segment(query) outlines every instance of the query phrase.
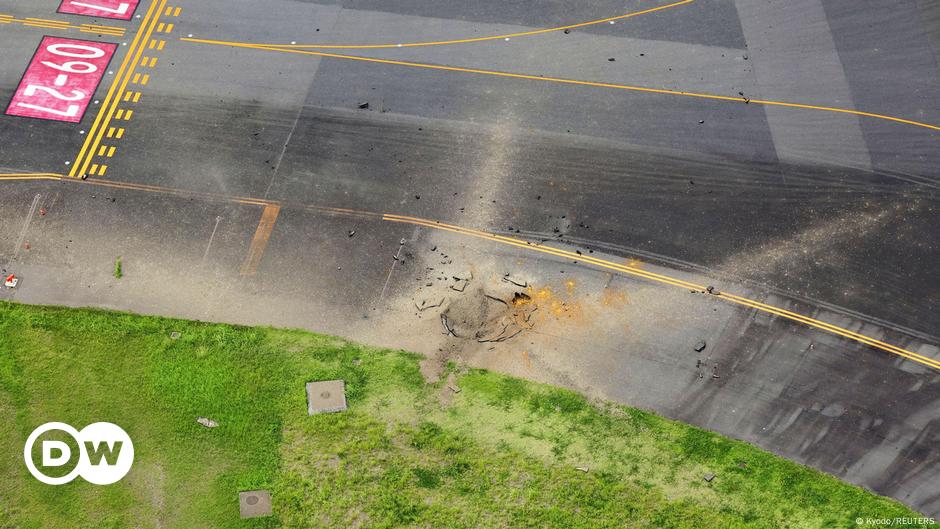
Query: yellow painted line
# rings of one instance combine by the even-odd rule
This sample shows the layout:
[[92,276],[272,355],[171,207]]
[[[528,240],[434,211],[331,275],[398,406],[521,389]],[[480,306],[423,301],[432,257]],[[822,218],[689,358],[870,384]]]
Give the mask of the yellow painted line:
[[24,20],[29,23],[37,23],[68,28],[72,25],[65,21],[60,21],[44,19],[34,18],[25,18]]
[[82,24],[81,27],[84,27],[96,29],[108,30],[124,32],[124,28],[117,27],[92,24]]
[[108,151],[106,155],[106,157],[111,158],[115,154],[116,148],[115,146],[111,146]]
[[99,150],[97,154],[98,157],[103,156],[106,151],[107,147],[106,145],[102,145]]
[[580,28],[593,25],[613,22],[677,7],[692,3],[695,0],[682,0],[673,3],[643,10],[605,18],[550,28],[490,36],[467,38],[439,41],[402,43],[364,44],[260,44],[265,46],[296,49],[374,49],[420,47],[462,44],[517,38]]
[[[237,43],[191,38],[182,38],[182,41],[271,51],[351,60],[434,70],[467,73],[544,82],[641,92],[740,103],[745,103],[744,99],[740,97],[717,95],[704,93],[597,82],[505,72],[489,70],[404,61],[303,50],[279,48],[246,43]],[[815,105],[768,100],[750,99],[749,104],[773,106],[847,114],[905,124],[940,132],[940,126],[892,116],[849,109]]]
[[280,211],[280,205],[267,205],[264,209],[247,255],[240,269],[240,274],[244,276],[249,275],[254,275],[257,271],[274,227],[277,217]]
[[54,173],[8,173],[6,174],[0,174],[0,180],[61,180],[65,175]]
[[170,34],[174,28],[174,24],[172,23],[168,23],[164,33]]
[[[683,280],[642,270],[617,263],[577,253],[532,243],[527,241],[425,219],[387,214],[382,219],[391,222],[406,223],[475,237],[590,264],[607,269],[686,289],[704,291],[705,287]],[[853,331],[829,323],[753,300],[728,293],[722,292],[714,296],[726,301],[785,318],[814,328],[868,345],[935,369],[940,370],[940,360],[936,360]]]
[[24,26],[41,28],[46,29],[55,29],[59,30],[64,29],[68,29],[68,27],[39,23],[27,22],[23,24]]
[[150,77],[150,75],[148,74],[144,74],[141,79],[140,85],[145,86],[148,84]]
[[172,16],[177,17],[181,14],[181,7],[176,7]]
[[132,99],[133,103],[138,103],[141,97],[141,92],[134,92],[133,97]]
[[125,32],[124,28],[108,26],[103,26],[88,24],[74,25],[66,21],[62,21],[30,17],[22,19],[18,19],[10,15],[0,15],[0,23],[19,23],[27,27],[61,30],[78,29],[80,32],[93,33],[112,36],[123,36]]
[[166,43],[167,42],[163,40],[159,40],[157,45],[157,49],[158,51],[162,51],[163,50]]
[[95,34],[100,35],[105,35],[110,36],[121,37],[125,36],[123,32],[119,32],[107,31],[90,28],[81,28],[80,32]]
[[108,167],[107,165],[101,165],[99,169],[98,175],[100,176],[104,176],[106,171]]
[[122,119],[124,113],[124,109],[118,109],[115,115],[115,118],[118,119]]
[[168,6],[165,11],[164,16],[172,16],[172,12],[174,8],[173,6]]
[[89,174],[95,175],[97,174],[98,164],[92,164],[92,165],[89,171],[91,173]]
[[140,61],[139,64],[139,66],[147,67],[149,61],[149,57],[147,56],[143,56]]
[[150,66],[151,68],[155,67],[157,64],[158,59],[157,57],[153,57],[152,59],[151,57]]
[[159,33],[163,32],[165,27],[165,23],[161,22],[158,25],[156,32]]
[[137,72],[139,73],[135,73],[132,82],[132,84],[138,84],[141,76],[141,73]]
[[132,118],[134,111],[129,109],[125,112],[124,120],[128,121]]
[[114,81],[110,87],[103,104],[85,141],[69,173],[70,178],[82,175],[91,159],[86,159],[86,154],[93,153],[111,119],[120,99],[129,72],[133,72],[133,65],[137,61],[149,35],[145,28],[151,27],[156,20],[155,14],[161,12],[155,8],[159,4],[163,4],[165,0],[160,1],[154,0],[142,21],[141,26],[144,30],[137,33],[128,49],[127,53],[120,66]]
[[114,134],[116,129],[113,127],[109,127],[108,131],[107,132],[107,138],[113,138]]
[[124,128],[118,128],[116,133],[116,137],[117,139],[121,139],[123,137],[125,130]]

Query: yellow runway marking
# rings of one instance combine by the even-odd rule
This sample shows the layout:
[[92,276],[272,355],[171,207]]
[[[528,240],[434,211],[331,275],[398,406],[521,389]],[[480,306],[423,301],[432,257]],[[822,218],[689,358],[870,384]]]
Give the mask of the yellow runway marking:
[[67,21],[60,21],[48,19],[34,18],[30,18],[18,19],[11,15],[0,15],[0,23],[17,23],[27,27],[32,27],[45,29],[66,30],[77,30],[88,33],[96,33],[104,35],[120,37],[124,36],[126,29],[119,27],[103,26],[88,24],[73,25]]
[[[599,267],[690,290],[704,291],[706,287],[676,278],[650,272],[613,262],[551,247],[534,244],[528,241],[418,218],[387,214],[382,217],[387,221],[412,224],[475,237],[594,265]],[[940,361],[916,353],[826,322],[732,294],[723,292],[715,295],[721,299],[767,313],[776,315],[833,334],[847,338],[891,353],[935,369],[940,370]]]
[[254,275],[257,271],[274,227],[275,223],[280,211],[280,205],[267,205],[264,209],[247,255],[241,267],[240,274],[244,276],[247,275]]
[[0,180],[61,180],[65,175],[54,173],[7,173],[5,174],[0,174]]
[[97,115],[90,131],[69,173],[69,177],[79,177],[85,173],[90,163],[94,153],[108,127],[126,88],[128,81],[134,72],[143,50],[152,33],[154,27],[167,0],[154,0],[142,21],[140,30],[135,36],[119,68],[114,81],[109,89],[102,106]]
[[[744,98],[695,92],[654,88],[533,75],[498,71],[395,60],[303,50],[280,48],[254,44],[191,38],[181,38],[182,41],[296,54],[343,59],[374,63],[444,71],[467,73],[518,79],[630,91],[697,98],[745,104]],[[750,99],[749,104],[773,106],[847,114],[889,121],[937,131],[940,131],[940,126],[892,116],[842,108],[770,100]]]
[[[380,217],[386,221],[416,225],[482,239],[575,261],[688,290],[705,291],[707,287],[686,280],[644,270],[630,264],[623,264],[523,240],[431,220],[392,214],[385,214]],[[175,189],[143,184],[135,184],[103,180],[89,179],[85,183],[93,185],[186,197],[193,197],[241,204],[261,206],[265,208],[246,258],[241,269],[243,275],[251,275],[256,271],[281,208],[281,203],[268,200]],[[720,292],[711,296],[742,306],[784,318],[888,352],[940,371],[940,360],[936,360],[845,328],[781,308],[725,292]],[[0,175],[0,180],[73,180],[56,173],[14,173]],[[377,218],[379,214],[365,211],[317,206],[302,206],[306,209],[364,217]]]
[[438,41],[402,43],[368,44],[266,44],[258,43],[264,46],[295,49],[380,49],[436,46],[462,44],[518,38],[580,28],[593,25],[613,22],[656,12],[692,3],[695,0],[682,0],[673,3],[643,10],[606,18],[556,27],[498,35]]

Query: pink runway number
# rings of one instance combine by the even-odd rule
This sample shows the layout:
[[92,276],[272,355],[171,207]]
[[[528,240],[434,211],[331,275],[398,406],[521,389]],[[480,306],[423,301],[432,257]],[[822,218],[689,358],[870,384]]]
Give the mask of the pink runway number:
[[62,13],[83,15],[124,20],[130,20],[139,3],[139,0],[63,0],[57,12]]
[[117,44],[78,40],[46,36],[42,41],[19,85],[6,111],[7,115],[27,117],[76,123],[80,122],[117,48]]

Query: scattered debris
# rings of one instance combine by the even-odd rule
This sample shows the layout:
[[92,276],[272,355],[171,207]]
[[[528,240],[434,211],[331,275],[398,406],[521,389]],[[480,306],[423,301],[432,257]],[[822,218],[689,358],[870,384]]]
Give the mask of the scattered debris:
[[369,109],[369,102],[365,101],[366,102],[359,102],[357,105],[359,109]]
[[719,379],[720,377],[720,375],[718,373],[718,367],[716,364],[713,368],[713,372],[712,377],[714,379]]
[[196,422],[207,428],[215,428],[219,426],[218,422],[208,418],[204,417],[199,417]]
[[240,515],[242,519],[272,516],[272,508],[271,493],[266,490],[255,490],[253,491],[239,492],[239,501]]
[[451,289],[460,292],[464,292],[466,288],[469,284],[469,281],[464,279],[458,279],[454,284],[450,286]]
[[505,334],[509,328],[509,325],[503,327],[499,334],[491,338],[477,338],[478,343],[496,343],[503,342],[512,338],[521,333],[524,329],[520,327],[510,334]]
[[699,120],[698,123],[700,124],[704,124],[705,122],[705,120],[703,119],[701,120]]
[[531,302],[531,297],[527,294],[519,292],[515,292],[511,301],[512,306],[518,306],[527,304]]
[[615,62],[616,59],[612,57],[607,59],[609,60],[607,61],[611,62]]
[[575,467],[575,470],[580,471],[585,473],[589,472],[589,468],[587,467]]
[[484,293],[484,296],[489,299],[503,304],[508,306],[508,303],[504,300],[500,298],[487,294]]
[[308,414],[310,415],[343,411],[347,409],[347,404],[345,392],[345,382],[341,380],[324,381],[310,382],[306,384],[306,391],[308,403]]
[[706,347],[706,342],[703,340],[699,342],[694,346],[694,350],[697,352],[702,352]]
[[525,288],[528,287],[528,283],[524,280],[518,279],[511,276],[508,272],[502,279],[503,283],[504,282],[510,283],[521,288]]
[[421,301],[420,306],[416,301],[415,306],[419,311],[423,311],[432,308],[439,307],[445,302],[443,297],[439,302],[435,304],[429,304],[427,298]]
[[707,482],[712,482],[713,480],[716,476],[714,473],[709,473],[704,474],[703,479]]
[[566,28],[565,30],[564,28],[564,34],[570,34],[570,28]]
[[356,230],[349,230],[347,233],[348,237],[352,238],[353,237],[355,236],[356,232]]
[[461,391],[461,389],[455,385],[449,384],[447,386],[448,390],[449,388],[454,394],[462,392]]
[[454,331],[449,322],[446,314],[441,314],[441,321],[443,326],[445,330],[445,334],[452,336],[457,337],[457,335]]
[[17,284],[18,284],[19,280],[14,274],[11,274],[5,278],[4,286],[10,288],[16,288]]
[[181,333],[176,331],[174,331],[170,333],[170,339],[175,340],[179,339],[181,337]]

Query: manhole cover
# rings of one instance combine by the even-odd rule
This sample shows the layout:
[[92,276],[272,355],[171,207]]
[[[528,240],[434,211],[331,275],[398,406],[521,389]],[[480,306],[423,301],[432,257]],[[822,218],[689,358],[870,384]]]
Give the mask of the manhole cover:
[[270,516],[272,515],[272,504],[271,493],[266,490],[256,490],[254,491],[245,491],[239,493],[239,506],[241,518],[252,518]]
[[345,385],[343,380],[333,380],[329,381],[320,381],[307,383],[306,388],[308,407],[308,413],[312,415],[320,413],[339,412],[347,409],[347,403],[345,395]]

